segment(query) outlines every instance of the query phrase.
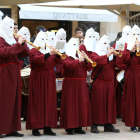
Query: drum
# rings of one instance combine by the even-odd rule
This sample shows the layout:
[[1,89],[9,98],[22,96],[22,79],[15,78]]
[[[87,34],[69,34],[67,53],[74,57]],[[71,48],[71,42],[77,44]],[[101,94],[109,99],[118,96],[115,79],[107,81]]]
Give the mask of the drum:
[[125,71],[123,70],[117,74],[117,81],[119,82],[121,91],[123,95],[123,88],[125,77],[124,78]]
[[65,78],[57,78],[56,81],[56,86],[57,100],[57,110],[60,111],[61,103],[61,97],[62,87],[63,79]]
[[29,94],[29,81],[30,73],[31,69],[29,68],[24,68],[26,69],[22,69],[21,72],[21,78],[22,84],[21,93],[26,96],[30,95]]
[[24,119],[27,115],[28,102],[29,88],[29,83],[30,73],[31,69],[29,68],[25,68],[21,70],[21,80],[22,84],[21,89],[22,96],[21,105],[21,117],[24,117]]
[[125,77],[124,76],[125,71],[123,70],[117,74],[117,80],[120,84],[121,80]]

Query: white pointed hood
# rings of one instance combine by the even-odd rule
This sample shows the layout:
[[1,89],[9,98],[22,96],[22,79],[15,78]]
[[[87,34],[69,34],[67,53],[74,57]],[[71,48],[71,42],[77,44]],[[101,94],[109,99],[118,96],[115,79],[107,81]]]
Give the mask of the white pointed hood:
[[136,25],[134,25],[133,28],[132,28],[128,38],[128,42],[127,49],[130,50],[131,50],[136,41],[136,38],[139,42],[140,40],[140,28]]
[[73,57],[74,59],[78,59],[76,56],[76,49],[79,49],[79,38],[74,38],[72,37],[68,42],[66,46],[66,54],[69,56]]
[[37,36],[33,44],[35,44],[37,46],[41,47],[41,49],[39,51],[44,54],[48,53],[50,50],[49,48],[44,45],[47,44],[48,44],[48,37],[47,32],[40,31],[37,35]]
[[100,39],[100,36],[98,32],[95,32],[95,35],[96,43],[97,45]]
[[55,47],[55,32],[51,32],[47,31],[48,37],[48,45],[51,46]]
[[64,53],[66,50],[66,33],[64,29],[62,28],[58,30],[56,34],[55,43],[56,41],[55,45],[57,42],[57,41],[61,40],[60,41],[64,40],[65,41],[65,45],[63,49],[64,50],[60,50],[59,49],[60,53]]
[[96,47],[95,52],[100,56],[108,54],[107,53],[107,48],[110,48],[110,40],[108,36],[104,35],[100,40]]
[[28,28],[23,26],[18,32],[17,34],[24,37],[27,41],[30,41],[30,36],[31,38],[30,32]]
[[95,49],[96,45],[95,32],[93,28],[91,28],[87,30],[86,33],[85,37],[84,44],[86,47],[87,51],[89,51],[93,52]]
[[16,39],[15,41],[13,34],[14,26],[14,20],[6,16],[1,22],[0,25],[0,36],[5,39],[6,42],[10,45],[12,45],[16,43]]
[[131,29],[132,28],[128,25],[124,26],[124,27],[122,31],[122,37],[126,44],[127,42],[128,44],[128,39]]
[[[24,37],[27,41],[30,41],[30,36],[31,38],[30,32],[28,28],[23,26],[18,32],[17,34]],[[33,47],[27,43],[27,44],[29,48],[30,49],[34,48]]]

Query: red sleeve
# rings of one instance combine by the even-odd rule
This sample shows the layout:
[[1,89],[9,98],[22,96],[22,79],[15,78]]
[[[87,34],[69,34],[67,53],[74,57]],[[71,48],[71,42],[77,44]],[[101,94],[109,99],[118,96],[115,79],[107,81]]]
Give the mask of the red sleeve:
[[26,42],[22,45],[22,46],[24,50],[22,50],[24,51],[20,53],[19,56],[20,57],[25,57],[29,56],[29,54],[30,52]]
[[96,68],[97,67],[101,67],[108,64],[107,57],[107,55],[100,56],[94,52],[93,52],[90,57],[92,61],[96,62],[97,64]]
[[82,51],[84,51],[87,55],[89,58],[92,52],[88,51],[87,50],[84,44],[83,44],[79,46],[79,50]]
[[63,63],[63,59],[60,58],[62,57],[58,58],[55,54],[55,59],[56,63],[61,64]]
[[29,59],[30,57],[30,63],[39,63],[44,62],[44,54],[39,54],[37,49],[34,48],[30,50],[30,54]]
[[129,50],[125,50],[127,51],[123,54],[124,59],[123,63],[127,65],[129,65],[129,64],[131,61],[130,51]]
[[[67,57],[63,62],[63,68],[66,69],[72,70],[77,69],[81,67],[81,64],[79,63],[79,59],[75,60],[70,60],[68,56]],[[81,63],[82,63],[82,62],[81,61]]]
[[122,67],[122,66],[124,58],[123,56],[121,57],[120,57],[117,55],[115,59],[113,58],[115,61],[114,62],[115,66],[119,68],[120,70]]
[[6,58],[4,57],[9,57],[9,56],[17,54],[23,51],[24,49],[21,44],[17,42],[17,43],[11,46],[6,47],[8,46],[6,46],[7,44],[3,38],[0,38],[0,56]]

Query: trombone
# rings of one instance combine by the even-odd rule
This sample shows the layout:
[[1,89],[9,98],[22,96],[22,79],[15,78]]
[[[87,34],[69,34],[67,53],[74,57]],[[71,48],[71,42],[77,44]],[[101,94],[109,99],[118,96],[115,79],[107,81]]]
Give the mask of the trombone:
[[[42,49],[40,48],[42,47],[39,47],[33,44],[33,43],[26,40],[24,41],[26,42],[37,49],[38,50]],[[21,36],[15,33],[12,34],[15,36],[19,37]]]
[[[86,60],[91,63],[92,67],[94,67],[98,64],[97,63],[92,61],[92,60],[87,57],[86,56]],[[76,50],[77,52],[81,54],[83,53],[77,49]]]

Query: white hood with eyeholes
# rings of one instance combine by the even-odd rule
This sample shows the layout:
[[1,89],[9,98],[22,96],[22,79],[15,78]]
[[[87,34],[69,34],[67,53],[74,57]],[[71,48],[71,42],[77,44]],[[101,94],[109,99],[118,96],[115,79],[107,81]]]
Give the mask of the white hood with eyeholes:
[[91,28],[87,30],[86,33],[85,37],[84,44],[88,52],[89,51],[93,52],[94,51],[96,47],[96,43],[95,32],[93,28]]
[[[17,34],[23,37],[28,41],[30,42],[30,36],[31,38],[30,32],[28,28],[23,26],[18,32]],[[34,48],[33,47],[27,43],[27,44],[29,48],[30,49]]]
[[64,53],[66,50],[66,33],[64,29],[62,28],[58,30],[56,34],[55,43],[56,41],[55,45],[57,42],[58,41],[60,40],[61,42],[62,40],[65,41],[65,45],[63,49],[64,50],[59,50],[60,53]]
[[48,37],[47,32],[40,31],[37,35],[37,36],[33,44],[35,44],[37,46],[41,47],[41,49],[39,51],[44,54],[48,53],[50,50],[49,48],[44,45],[47,44],[48,44]]
[[132,28],[128,25],[124,26],[124,27],[122,31],[122,39],[123,39],[125,43],[128,43],[128,39],[131,29]]
[[[110,48],[110,38],[108,36],[104,35],[100,40],[96,47],[95,52],[100,56],[109,54],[108,53],[108,49],[106,48]],[[113,58],[113,53],[110,57],[109,55],[109,60],[110,62]]]
[[136,38],[139,42],[140,40],[140,28],[136,25],[135,24],[131,30],[130,34],[128,38],[128,42],[127,49],[130,50],[131,50],[135,43],[136,43]]
[[51,32],[47,31],[48,37],[48,45],[51,46],[55,47],[55,32]]
[[14,20],[10,18],[7,16],[1,21],[0,26],[0,36],[5,39],[6,42],[10,45],[12,45],[16,43],[16,39],[15,41],[13,34],[14,26]]
[[95,32],[95,35],[96,43],[97,45],[100,39],[100,36],[98,32]]
[[76,57],[76,49],[79,49],[79,38],[74,38],[72,37],[68,42],[66,46],[66,54],[69,56],[75,58],[73,59],[78,59],[78,57]]

